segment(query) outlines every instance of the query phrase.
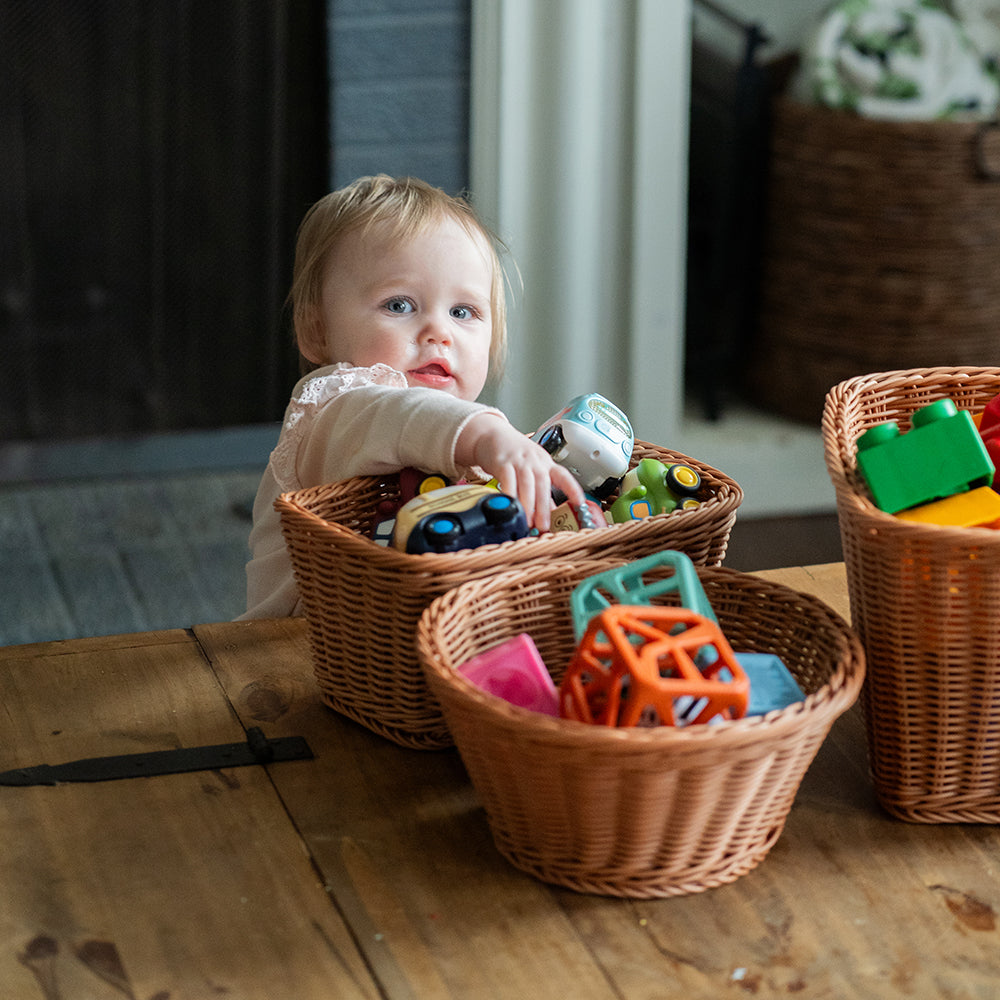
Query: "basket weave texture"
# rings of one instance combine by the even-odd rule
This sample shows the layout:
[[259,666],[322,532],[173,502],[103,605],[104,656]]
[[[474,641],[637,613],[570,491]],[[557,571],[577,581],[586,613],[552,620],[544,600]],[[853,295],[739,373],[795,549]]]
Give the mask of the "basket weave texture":
[[871,121],[848,112],[806,105],[782,96],[773,104],[767,222],[762,270],[758,337],[748,380],[752,394],[768,408],[814,424],[820,420],[826,392],[838,382],[869,372],[924,366],[1000,364],[1000,182],[1000,131],[984,123]]
[[736,651],[772,652],[781,657],[806,694],[806,700],[765,716],[691,727],[610,728],[534,713],[487,694],[455,671],[463,661],[513,635],[528,631],[558,684],[575,646],[569,594],[582,579],[617,564],[613,559],[536,565],[462,586],[435,600],[422,618],[418,635],[421,659],[485,811],[497,848],[514,866],[542,880],[583,892],[643,898],[690,894],[730,882],[757,866],[779,838],[800,782],[834,720],[857,699],[864,673],[863,649],[845,622],[817,599],[734,570],[703,568],[698,572],[723,631]]
[[892,419],[907,431],[913,411],[947,396],[960,408],[976,412],[1000,392],[1000,368],[957,368],[939,367],[876,373],[844,381],[832,389],[827,398],[822,425],[826,462],[835,489],[854,625],[867,649],[868,677],[863,697],[871,768],[877,797],[888,812],[904,820],[931,823],[1000,821],[1000,532],[984,528],[956,528],[905,522],[876,508],[856,467],[857,439],[872,425]]
[[326,705],[401,745],[421,749],[448,747],[454,743],[420,666],[415,647],[416,628],[422,613],[434,598],[463,583],[519,566],[565,558],[607,555],[630,561],[667,549],[683,551],[698,565],[721,565],[743,492],[736,482],[703,462],[636,440],[631,464],[645,458],[689,464],[701,473],[704,501],[699,507],[585,532],[561,532],[446,554],[409,554],[375,544],[368,536],[380,501],[399,499],[398,477],[361,477],[282,495],[275,503],[303,602],[315,674]]

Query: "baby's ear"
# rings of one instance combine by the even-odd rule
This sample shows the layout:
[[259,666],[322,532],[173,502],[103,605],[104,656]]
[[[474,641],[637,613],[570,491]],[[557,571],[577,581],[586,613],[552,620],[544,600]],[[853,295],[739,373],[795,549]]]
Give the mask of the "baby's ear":
[[298,348],[301,355],[317,366],[327,364],[327,347],[319,311],[312,307],[303,313],[296,322],[295,329]]

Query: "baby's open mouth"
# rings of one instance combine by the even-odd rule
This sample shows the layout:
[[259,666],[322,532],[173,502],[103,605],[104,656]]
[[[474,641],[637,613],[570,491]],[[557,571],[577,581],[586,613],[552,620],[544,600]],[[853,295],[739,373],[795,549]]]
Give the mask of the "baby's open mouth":
[[415,370],[416,374],[428,375],[440,377],[448,377],[451,373],[443,366],[437,363],[431,363]]

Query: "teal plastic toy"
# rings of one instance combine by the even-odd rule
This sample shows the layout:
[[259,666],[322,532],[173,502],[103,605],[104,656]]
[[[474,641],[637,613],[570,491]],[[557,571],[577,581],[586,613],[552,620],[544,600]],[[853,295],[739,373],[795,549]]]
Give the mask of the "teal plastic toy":
[[[592,617],[613,604],[636,605],[652,604],[652,598],[661,594],[677,592],[681,606],[694,611],[717,623],[717,619],[699,579],[694,565],[688,556],[678,551],[666,550],[638,560],[588,577],[575,587],[570,596],[570,602],[576,642],[581,640]],[[646,573],[663,566],[671,567],[674,572],[670,575],[646,580]]]
[[868,485],[875,503],[883,512],[894,513],[981,486],[990,486],[994,477],[994,466],[972,418],[968,411],[959,411],[952,399],[941,399],[913,412],[911,429],[903,434],[895,421],[874,425],[857,439],[857,464]]

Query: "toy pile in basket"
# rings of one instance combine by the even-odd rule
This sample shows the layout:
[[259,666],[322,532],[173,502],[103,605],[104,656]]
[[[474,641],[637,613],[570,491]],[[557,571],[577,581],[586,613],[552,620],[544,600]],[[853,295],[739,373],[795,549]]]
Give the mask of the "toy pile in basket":
[[[521,633],[471,658],[459,667],[459,672],[485,691],[518,706],[551,715],[604,726],[682,726],[740,718],[781,709],[805,697],[791,673],[775,654],[734,653],[722,630],[690,559],[677,551],[666,551],[587,577],[572,592],[570,601],[577,644],[558,691],[529,633]],[[677,593],[680,606],[652,605],[651,598],[664,593]],[[644,575],[659,566],[668,566],[673,574],[648,581]]]
[[[635,440],[629,419],[620,409],[596,392],[575,397],[569,404],[542,424],[531,437],[575,476],[586,494],[586,503],[578,509],[560,495],[551,519],[551,531],[596,529],[679,509],[693,509],[701,505],[702,477],[692,466],[682,463],[666,464],[654,458],[644,458],[629,470]],[[502,484],[450,484],[441,476],[408,469],[401,472],[399,500],[382,505],[372,533],[373,540],[411,554],[453,551],[523,538],[531,532],[517,498],[501,492]]]
[[1000,396],[996,396],[977,415],[957,408],[953,401],[946,397],[914,411],[911,429],[904,434],[893,420],[872,426],[857,439],[857,464],[878,508],[902,520],[955,527],[982,527],[1000,529],[1000,475],[996,472],[1000,461]]

